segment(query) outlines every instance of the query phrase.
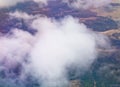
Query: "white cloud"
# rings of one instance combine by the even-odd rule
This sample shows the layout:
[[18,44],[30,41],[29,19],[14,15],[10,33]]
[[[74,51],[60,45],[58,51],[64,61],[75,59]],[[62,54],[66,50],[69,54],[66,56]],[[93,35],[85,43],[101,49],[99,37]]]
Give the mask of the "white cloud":
[[[96,8],[105,6],[109,4],[112,0],[98,0],[100,1],[96,0],[72,0],[74,1],[68,0],[60,0],[66,3],[70,6],[75,8],[79,8],[80,10],[80,8],[85,9],[92,8],[90,7]],[[39,4],[40,4],[40,6],[44,4],[44,5],[48,5],[47,4],[48,1],[52,1],[53,0],[13,0],[15,1],[11,0],[0,0],[0,8],[3,8],[13,6],[17,4],[18,3],[28,1],[33,1]]]
[[41,5],[43,4],[47,4],[47,1],[49,0],[0,0],[0,8],[7,8],[15,5],[19,3],[23,3],[27,1],[33,1]]
[[22,19],[29,20],[35,18],[35,16],[27,14],[27,13],[19,11],[14,11],[16,12],[10,12],[9,15],[11,17]]
[[26,1],[24,0],[0,0],[0,8],[4,8],[16,5],[18,3]]
[[38,3],[42,4],[40,3],[47,4],[47,1],[49,0],[32,0],[37,3]]
[[[3,62],[8,65],[4,65],[8,67],[6,68],[13,67],[9,65],[13,65],[19,62],[22,63],[25,55],[26,55],[27,52],[29,52],[30,44],[31,46],[30,42],[31,44],[30,38],[32,38],[32,37],[29,33],[16,29],[13,30],[15,31],[11,31],[12,35],[7,35],[0,38],[0,50],[1,48],[0,55],[0,63]],[[8,63],[5,63],[6,62]]]
[[76,8],[83,9],[96,8],[103,7],[110,4],[112,0],[72,0],[74,1],[68,0],[64,0],[62,1],[68,3],[68,5],[69,5]]
[[[92,7],[92,8],[96,8],[103,7],[108,5],[113,1],[111,0],[60,0],[65,3],[66,3],[70,6],[78,9],[88,9]],[[58,1],[56,0],[33,0],[34,2],[38,3],[42,4],[40,3],[47,4],[48,1]]]
[[[97,46],[102,44],[102,47],[106,46],[106,42],[103,35],[96,34],[95,32],[91,31],[83,24],[79,24],[79,22],[78,20],[73,18],[74,17],[67,17],[59,21],[48,18],[39,18],[34,21],[33,22],[32,26],[39,31],[38,35],[37,36],[38,38],[36,43],[33,47],[32,51],[31,52],[31,63],[32,69],[35,73],[34,74],[36,77],[41,78],[45,82],[41,85],[43,85],[43,87],[56,87],[60,86],[64,87],[63,84],[65,81],[67,84],[66,72],[65,71],[66,66],[68,66],[72,64],[78,66],[83,69],[87,69],[96,58],[97,56]],[[101,37],[101,41],[97,42],[98,38],[100,40]],[[62,82],[62,86],[61,84]]]
[[[0,50],[1,48],[0,57],[0,62],[7,60],[8,62],[6,66],[15,66],[17,62],[23,63],[25,71],[26,72],[30,73],[37,78],[42,80],[42,86],[45,87],[57,87],[59,86],[64,87],[64,85],[67,85],[68,81],[66,75],[66,67],[70,65],[74,65],[79,66],[79,68],[85,69],[89,68],[91,64],[97,57],[97,48],[98,46],[106,48],[107,47],[106,43],[107,45],[106,37],[88,29],[84,24],[80,24],[78,19],[76,19],[72,17],[66,17],[60,20],[59,21],[54,19],[45,17],[41,17],[39,16],[33,20],[32,24],[28,24],[33,28],[37,30],[38,31],[36,35],[34,36],[33,36],[27,32],[21,30],[15,29],[11,32],[12,35],[0,37]],[[27,20],[31,18],[33,18],[34,17],[28,15],[23,19]],[[26,64],[25,65],[24,59],[25,57],[30,62]],[[15,17],[22,18],[19,14],[18,12],[17,15],[14,15]],[[30,56],[26,56],[27,53]],[[5,67],[8,68],[10,67]],[[24,74],[26,73],[21,73]]]

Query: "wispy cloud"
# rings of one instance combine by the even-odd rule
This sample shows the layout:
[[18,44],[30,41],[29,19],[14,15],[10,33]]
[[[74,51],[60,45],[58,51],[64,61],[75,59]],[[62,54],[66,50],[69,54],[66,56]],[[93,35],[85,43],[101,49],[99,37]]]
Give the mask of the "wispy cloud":
[[[87,9],[91,7],[92,7],[96,8],[105,6],[109,4],[112,0],[98,0],[100,1],[96,0],[60,0],[66,3],[70,6],[76,8],[81,8],[84,9],[82,8]],[[41,4],[47,5],[47,3],[48,1],[52,1],[53,0],[13,0],[15,1],[11,0],[0,0],[0,8],[3,8],[12,6],[16,5],[16,4],[21,2],[32,1],[41,5],[43,5]],[[58,1],[56,0],[55,0],[54,1]]]
[[62,1],[68,3],[69,6],[80,9],[86,9],[93,8],[97,8],[106,6],[110,4],[112,0],[64,0]]

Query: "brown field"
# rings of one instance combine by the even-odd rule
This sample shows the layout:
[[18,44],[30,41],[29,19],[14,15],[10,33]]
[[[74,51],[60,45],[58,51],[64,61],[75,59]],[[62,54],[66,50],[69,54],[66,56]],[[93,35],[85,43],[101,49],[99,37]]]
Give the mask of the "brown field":
[[[120,20],[120,6],[112,6],[114,7],[109,7],[110,11],[103,10],[102,8],[98,9],[91,9],[91,11],[95,12],[99,15],[97,16],[101,16],[110,17],[115,20]],[[113,3],[119,3],[120,5],[120,0],[113,0],[112,4]]]

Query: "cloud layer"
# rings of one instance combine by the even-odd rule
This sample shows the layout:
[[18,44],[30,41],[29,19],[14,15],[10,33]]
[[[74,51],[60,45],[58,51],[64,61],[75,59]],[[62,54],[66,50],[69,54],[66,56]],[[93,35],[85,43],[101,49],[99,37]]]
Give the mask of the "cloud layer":
[[16,5],[17,3],[24,2],[24,0],[0,0],[0,8],[4,8]]
[[37,36],[38,38],[36,43],[33,48],[31,52],[31,65],[36,73],[37,76],[35,77],[41,77],[43,82],[42,87],[58,87],[58,86],[62,87],[66,86],[64,83],[68,81],[66,75],[67,77],[66,68],[68,66],[80,66],[78,67],[83,69],[83,70],[88,68],[91,64],[97,57],[97,47],[107,47],[106,37],[102,35],[100,35],[94,32],[89,30],[84,24],[80,24],[78,20],[72,17],[65,17],[65,18],[59,21],[53,19],[47,18],[39,18],[33,21],[32,26],[34,28],[38,30],[39,32]]
[[[84,9],[82,8],[87,9],[91,7],[96,8],[105,6],[109,4],[112,0],[98,0],[100,1],[96,0],[60,0],[66,3],[70,6],[75,8],[79,8],[80,10],[80,8]],[[54,1],[52,0],[13,0],[15,1],[11,0],[0,0],[0,8],[8,7],[16,5],[18,3],[28,1],[34,1],[34,2],[39,4],[42,5],[43,4],[47,4],[48,1]]]
[[46,4],[48,3],[46,2],[50,0],[32,0],[35,2],[41,4],[41,3]]
[[47,1],[49,0],[0,0],[0,8],[7,8],[15,5],[19,3],[23,3],[27,1],[33,1],[37,3],[42,5],[43,4],[47,4]]
[[[107,41],[107,37],[104,36],[88,29],[84,24],[80,23],[79,24],[79,20],[70,16],[68,16],[60,20],[56,20],[56,19],[38,16],[32,16],[25,13],[16,12],[14,13],[10,13],[11,16],[14,17],[25,20],[29,20],[32,19],[31,25],[30,23],[29,26],[38,31],[36,35],[32,35],[27,32],[21,30],[15,29],[12,30],[9,34],[4,36],[0,38],[0,45],[1,49],[0,56],[1,57],[0,62],[5,69],[7,70],[14,69],[13,67],[17,65],[17,64],[21,64],[23,68],[19,78],[25,78],[25,75],[29,73],[30,74],[41,81],[42,81],[42,87],[65,87],[67,86],[69,82],[67,76],[67,72],[66,68],[72,66],[76,66],[83,70],[87,70],[97,57],[98,53],[97,49],[99,48],[97,47],[106,48],[108,44]],[[23,17],[19,16],[22,15]]]
[[97,8],[106,6],[110,4],[112,0],[64,0],[62,1],[68,3],[68,5],[74,7],[75,8],[84,9],[93,8]]

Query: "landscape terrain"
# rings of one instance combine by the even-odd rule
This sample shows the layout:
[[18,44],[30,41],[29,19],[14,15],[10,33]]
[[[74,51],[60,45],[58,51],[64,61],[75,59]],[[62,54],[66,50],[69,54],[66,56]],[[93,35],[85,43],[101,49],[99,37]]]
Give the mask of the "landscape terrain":
[[[0,9],[0,35],[6,35],[11,29],[16,28],[23,29],[23,31],[27,31],[31,34],[35,34],[37,31],[33,29],[29,29],[31,28],[27,25],[26,21],[15,18],[11,18],[8,13],[16,11],[16,9],[20,11],[28,13],[30,15],[35,15],[39,14],[44,15],[50,18],[54,18],[58,20],[66,16],[72,16],[76,18],[78,18],[80,23],[84,23],[88,28],[98,33],[108,36],[111,47],[108,49],[103,49],[99,48],[98,50],[100,53],[98,56],[98,57],[92,64],[88,70],[81,74],[81,73],[77,68],[71,67],[71,70],[68,71],[68,77],[71,83],[70,82],[70,87],[120,87],[120,1],[118,0],[113,0],[111,4],[104,9],[100,8],[79,9],[70,8],[66,3],[63,3],[59,0],[57,1],[49,1],[48,5],[43,7],[39,7],[39,5],[33,2],[29,1],[25,3],[20,3],[10,8],[6,8]],[[2,70],[0,70],[0,87],[39,87],[39,85],[36,80],[30,76],[29,75],[27,79],[26,77],[26,82],[22,82],[26,85],[25,86],[22,86],[20,82],[19,84],[21,85],[18,86],[14,85],[10,86],[8,85],[13,83],[7,78],[8,81],[6,81],[6,75],[4,71]],[[18,66],[12,71],[11,69],[11,73],[12,72],[16,73],[18,76],[21,68]],[[6,82],[9,82],[9,83],[6,84]]]

